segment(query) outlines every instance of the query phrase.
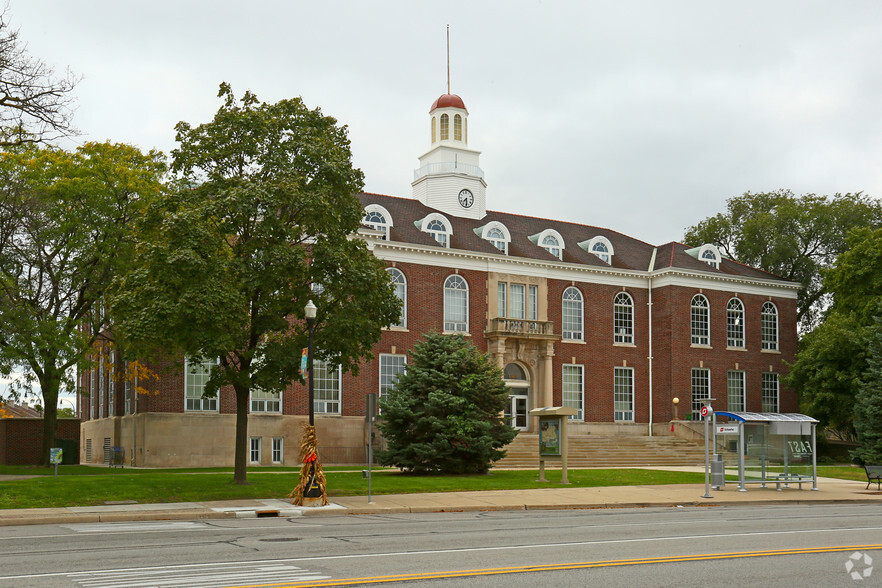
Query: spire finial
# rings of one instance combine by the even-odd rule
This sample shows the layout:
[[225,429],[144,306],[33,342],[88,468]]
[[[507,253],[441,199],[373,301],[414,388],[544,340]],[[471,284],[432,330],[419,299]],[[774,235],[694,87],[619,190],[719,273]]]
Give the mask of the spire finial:
[[449,23],[447,26],[447,93],[450,94],[450,42],[449,27]]

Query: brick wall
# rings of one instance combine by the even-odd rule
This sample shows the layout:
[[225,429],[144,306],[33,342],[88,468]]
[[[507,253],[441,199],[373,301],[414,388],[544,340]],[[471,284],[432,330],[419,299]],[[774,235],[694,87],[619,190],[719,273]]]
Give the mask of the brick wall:
[[[9,465],[36,465],[40,463],[41,459],[43,424],[43,419],[17,418],[0,419],[0,464]],[[80,419],[64,418],[56,421],[56,438],[60,440],[79,440]]]

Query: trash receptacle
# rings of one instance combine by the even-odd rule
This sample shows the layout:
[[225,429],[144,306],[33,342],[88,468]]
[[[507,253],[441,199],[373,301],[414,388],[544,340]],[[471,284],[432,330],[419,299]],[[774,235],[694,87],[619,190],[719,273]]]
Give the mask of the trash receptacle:
[[115,446],[110,447],[109,466],[112,467],[124,467],[125,459],[125,452],[123,447]]
[[722,460],[722,455],[715,455],[715,459],[710,462],[711,486],[716,489],[722,489],[725,485],[725,464]]

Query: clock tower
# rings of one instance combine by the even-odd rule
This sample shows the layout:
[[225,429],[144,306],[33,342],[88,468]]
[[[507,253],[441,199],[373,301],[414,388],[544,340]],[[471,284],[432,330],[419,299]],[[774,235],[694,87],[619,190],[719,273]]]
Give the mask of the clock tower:
[[486,214],[486,184],[483,171],[479,166],[479,152],[468,148],[468,112],[461,98],[453,94],[444,94],[433,103],[429,112],[431,128],[431,145],[429,150],[419,158],[420,166],[414,173],[413,196],[422,203],[447,215],[476,219],[482,219]]

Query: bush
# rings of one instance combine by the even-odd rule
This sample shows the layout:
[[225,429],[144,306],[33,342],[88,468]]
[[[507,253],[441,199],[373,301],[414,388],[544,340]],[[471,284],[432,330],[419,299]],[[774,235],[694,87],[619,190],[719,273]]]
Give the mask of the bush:
[[486,473],[493,462],[504,457],[505,453],[501,448],[513,440],[518,431],[506,424],[501,416],[508,401],[508,393],[500,370],[487,355],[483,354],[461,335],[445,335],[430,332],[412,349],[406,373],[400,375],[394,387],[387,396],[380,400],[381,420],[378,427],[387,441],[387,449],[376,454],[380,464],[398,467],[404,471],[423,474],[435,472],[449,474]]

